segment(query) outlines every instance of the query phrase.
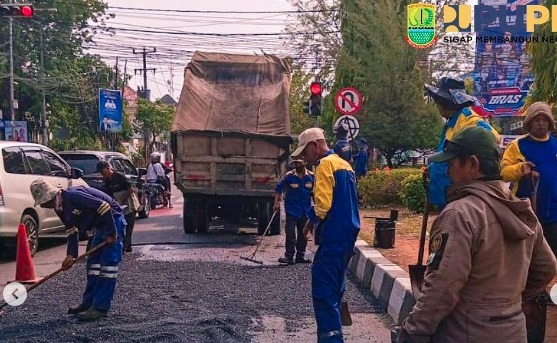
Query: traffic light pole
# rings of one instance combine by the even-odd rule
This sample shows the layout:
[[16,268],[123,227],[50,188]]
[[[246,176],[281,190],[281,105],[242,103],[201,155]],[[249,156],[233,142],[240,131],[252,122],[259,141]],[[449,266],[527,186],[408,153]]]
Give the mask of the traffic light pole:
[[41,51],[40,56],[41,71],[42,95],[42,120],[40,121],[42,125],[42,144],[47,145],[48,143],[48,120],[46,110],[46,104],[45,81],[44,58],[43,33],[43,29],[41,26],[40,31],[40,47]]
[[9,93],[10,99],[9,103],[10,115],[11,122],[15,121],[15,111],[14,104],[15,100],[14,97],[15,93],[14,86],[14,68],[13,63],[14,65],[13,56],[13,19],[10,15],[9,20],[9,69],[10,67],[9,74]]

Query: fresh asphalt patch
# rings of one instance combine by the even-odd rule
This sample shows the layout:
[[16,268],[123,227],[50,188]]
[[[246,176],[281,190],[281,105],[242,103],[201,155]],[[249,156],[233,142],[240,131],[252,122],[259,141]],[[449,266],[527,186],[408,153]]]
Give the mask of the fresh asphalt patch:
[[[80,263],[67,272],[41,286],[29,294],[25,303],[17,307],[8,307],[0,319],[0,342],[223,342],[251,342],[256,335],[264,330],[264,321],[269,318],[282,317],[288,323],[287,331],[295,332],[305,324],[300,318],[314,317],[311,299],[311,265],[303,264],[284,267],[251,265],[210,261],[164,261],[140,258],[140,253],[127,254],[120,269],[117,289],[112,309],[108,318],[92,323],[82,323],[66,313],[68,307],[79,304],[85,281],[85,265]],[[377,313],[370,291],[361,288],[355,283],[349,281],[345,299],[349,302],[351,313]]]

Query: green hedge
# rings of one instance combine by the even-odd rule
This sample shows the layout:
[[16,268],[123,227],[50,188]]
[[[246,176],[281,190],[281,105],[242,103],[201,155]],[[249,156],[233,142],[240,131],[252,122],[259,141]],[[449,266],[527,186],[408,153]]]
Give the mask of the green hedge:
[[403,205],[403,196],[401,193],[403,182],[407,177],[417,175],[421,178],[422,169],[412,168],[399,168],[401,169],[383,170],[378,170],[372,171],[358,182],[358,189],[361,205],[374,208],[384,206]]
[[413,174],[415,175],[410,175],[403,180],[400,191],[400,197],[402,200],[402,204],[406,207],[411,211],[415,213],[423,213],[425,204],[425,199],[426,195],[421,174]]

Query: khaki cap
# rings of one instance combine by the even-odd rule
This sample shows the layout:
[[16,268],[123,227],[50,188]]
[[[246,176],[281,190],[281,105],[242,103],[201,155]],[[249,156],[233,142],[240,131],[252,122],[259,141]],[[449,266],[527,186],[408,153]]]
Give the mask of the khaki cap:
[[291,154],[291,157],[295,158],[301,155],[306,146],[311,142],[315,142],[319,140],[325,140],[324,129],[313,127],[315,128],[310,128],[305,130],[299,135],[298,140],[299,144],[297,149]]
[[44,204],[54,199],[60,190],[42,179],[36,179],[31,183],[30,188],[31,193],[35,201],[35,206]]

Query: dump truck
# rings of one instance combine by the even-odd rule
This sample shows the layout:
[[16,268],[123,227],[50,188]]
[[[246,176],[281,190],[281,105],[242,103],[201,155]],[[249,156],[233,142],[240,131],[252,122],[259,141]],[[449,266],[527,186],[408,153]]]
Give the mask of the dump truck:
[[[262,235],[273,214],[274,188],[282,174],[286,172],[292,140],[290,129],[289,98],[291,72],[287,63],[275,55],[245,55],[203,52],[196,51],[185,69],[183,86],[171,130],[171,146],[174,158],[174,182],[184,197],[183,227],[186,233],[206,233],[213,219],[237,226],[257,224],[258,232]],[[279,234],[280,217],[277,213],[270,226],[270,234]]]

